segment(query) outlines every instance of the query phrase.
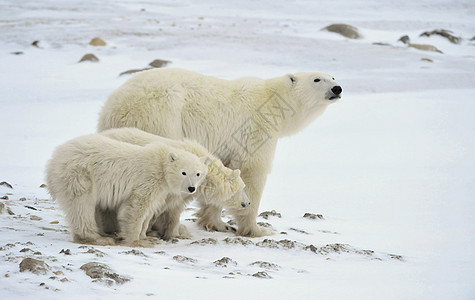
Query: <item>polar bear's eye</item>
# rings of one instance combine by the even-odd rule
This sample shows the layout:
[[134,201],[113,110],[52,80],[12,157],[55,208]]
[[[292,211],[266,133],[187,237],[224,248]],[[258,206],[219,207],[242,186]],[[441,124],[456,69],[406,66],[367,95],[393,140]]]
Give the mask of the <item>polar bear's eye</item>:
[[200,173],[197,173],[196,176],[199,177],[200,175]]
[[320,79],[316,78],[315,80],[314,78],[314,82],[320,82]]
[[333,78],[332,76],[332,80],[335,80],[334,76]]
[[186,172],[182,172],[182,175],[185,176],[187,175]]

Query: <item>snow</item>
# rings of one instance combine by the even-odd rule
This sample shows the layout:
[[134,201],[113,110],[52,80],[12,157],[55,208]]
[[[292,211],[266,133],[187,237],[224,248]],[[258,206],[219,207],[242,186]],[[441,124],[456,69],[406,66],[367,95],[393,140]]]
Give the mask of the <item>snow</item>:
[[[249,1],[230,2],[207,0],[196,3],[189,1],[2,1],[0,16],[0,112],[2,127],[0,134],[0,180],[13,184],[13,190],[0,185],[0,202],[6,206],[0,216],[0,290],[3,299],[120,298],[211,299],[221,297],[229,299],[289,298],[374,299],[473,299],[475,295],[475,224],[473,217],[475,213],[475,118],[475,58],[474,54],[475,8],[471,1],[424,0],[420,1]],[[173,61],[170,65],[229,79],[247,76],[269,78],[297,71],[312,70],[330,72],[343,86],[343,98],[330,106],[323,115],[302,132],[279,141],[273,169],[263,195],[259,211],[278,211],[283,217],[258,218],[259,222],[269,222],[277,235],[249,240],[253,245],[227,244],[224,239],[237,237],[229,233],[206,232],[191,221],[194,205],[181,218],[193,235],[193,239],[159,243],[154,249],[134,248],[145,255],[126,254],[132,248],[87,246],[72,243],[63,215],[41,185],[44,181],[44,166],[56,146],[75,136],[94,132],[99,111],[107,96],[129,77],[117,75],[129,69],[146,67],[155,58]],[[93,282],[79,267],[90,261],[105,262],[114,272],[131,279],[122,285]],[[357,27],[364,39],[352,40],[319,29],[333,23],[346,23]],[[46,276],[19,271],[19,264],[24,257],[40,258],[52,268]],[[441,37],[418,37],[423,31],[446,28],[464,39],[458,46]],[[408,48],[397,40],[406,33],[416,43],[433,44],[444,54]],[[323,247],[328,244],[343,244],[349,252],[316,254],[308,246]],[[264,239],[295,241],[293,249],[265,247]],[[100,63],[77,63],[85,53],[93,53],[100,58]],[[108,42],[106,47],[93,47],[86,44],[96,35]],[[238,263],[224,268],[212,263],[227,256]],[[302,217],[307,212],[324,215],[324,220],[310,220]],[[173,259],[176,254],[195,259],[195,263],[182,263]],[[269,270],[251,263],[264,261],[280,266]],[[208,238],[216,239],[217,244],[190,244]],[[264,270],[272,279],[250,276]],[[103,257],[87,252],[91,248],[102,251]],[[362,250],[373,250],[373,255],[362,254]],[[70,248],[71,256],[59,253]],[[38,39],[40,48],[30,45]],[[378,47],[375,42],[392,44]]]

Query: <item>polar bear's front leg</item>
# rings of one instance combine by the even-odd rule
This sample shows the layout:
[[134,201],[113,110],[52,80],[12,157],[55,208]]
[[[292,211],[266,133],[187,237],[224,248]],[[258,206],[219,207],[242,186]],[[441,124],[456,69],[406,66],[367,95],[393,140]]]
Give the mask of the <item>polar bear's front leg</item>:
[[221,220],[221,215],[223,208],[222,206],[213,205],[204,203],[204,201],[199,201],[200,207],[199,211],[194,215],[198,217],[198,224],[204,228],[209,231],[215,231],[226,232],[231,231],[235,232],[237,230]]
[[149,223],[145,224],[150,212],[148,205],[149,199],[143,199],[132,197],[120,205],[117,217],[119,225],[120,231],[120,237],[123,238],[123,243],[127,245],[134,246],[138,246],[145,247],[149,245],[143,245],[140,241],[141,234],[147,227]]
[[[257,225],[256,220],[257,218],[260,201],[265,184],[267,175],[259,175],[247,174],[243,172],[241,175],[246,184],[245,191],[251,203],[250,207],[244,210],[242,210],[242,214],[234,214],[235,219],[238,225],[237,234],[242,236],[257,237],[275,234],[267,228]],[[233,197],[241,197],[241,193],[239,193]]]

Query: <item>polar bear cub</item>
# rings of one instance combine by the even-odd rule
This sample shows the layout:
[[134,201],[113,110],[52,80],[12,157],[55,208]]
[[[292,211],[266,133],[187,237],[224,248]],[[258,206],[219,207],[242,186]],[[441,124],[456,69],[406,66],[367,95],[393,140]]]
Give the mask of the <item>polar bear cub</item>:
[[[198,187],[197,199],[201,208],[197,215],[199,218],[198,223],[208,230],[228,231],[235,230],[230,226],[222,221],[220,217],[216,218],[215,215],[220,216],[224,207],[232,216],[237,216],[243,213],[246,208],[250,206],[250,202],[247,196],[244,192],[245,185],[240,176],[240,170],[233,170],[224,166],[222,162],[205,148],[195,141],[185,139],[181,141],[165,138],[145,132],[136,128],[117,128],[107,130],[100,133],[110,138],[138,145],[146,145],[155,142],[160,142],[179,149],[187,151],[201,157],[209,157],[210,161],[208,165],[208,174],[199,188]],[[153,230],[158,232],[161,237],[167,239],[173,237],[188,237],[187,229],[182,227],[178,228],[179,224],[179,217],[185,206],[190,200],[185,197],[184,204],[179,207],[174,207],[164,210],[163,214],[156,219],[152,227]],[[240,197],[234,198],[232,197],[240,192]],[[180,202],[176,200],[170,202],[175,204]],[[185,232],[180,233],[176,230],[181,230]]]
[[148,145],[144,147],[118,141],[99,134],[93,134],[76,138],[57,147],[46,167],[46,179],[49,192],[52,197],[66,214],[66,219],[70,226],[75,242],[107,245],[114,244],[114,239],[100,235],[95,218],[96,205],[105,210],[116,210],[120,234],[126,245],[142,245],[150,221],[155,213],[160,212],[166,204],[167,195],[194,194],[207,175],[209,157],[199,158],[194,154],[157,142]]

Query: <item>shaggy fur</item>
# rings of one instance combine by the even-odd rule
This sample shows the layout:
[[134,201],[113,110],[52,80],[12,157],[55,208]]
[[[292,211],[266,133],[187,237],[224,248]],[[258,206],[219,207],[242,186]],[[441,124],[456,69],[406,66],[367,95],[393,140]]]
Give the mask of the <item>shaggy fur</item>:
[[[197,215],[199,218],[198,223],[203,226],[208,230],[228,231],[234,229],[222,221],[220,217],[216,219],[216,215],[220,216],[223,207],[231,214],[236,217],[246,213],[244,209],[250,205],[249,200],[243,191],[245,185],[240,176],[240,170],[232,170],[224,166],[220,160],[211,154],[202,146],[196,142],[190,140],[178,141],[165,138],[154,135],[135,128],[120,128],[116,129],[110,129],[99,133],[110,138],[125,142],[143,146],[155,142],[160,142],[179,149],[187,151],[201,157],[205,156],[210,158],[208,169],[208,174],[198,189],[197,198],[201,208]],[[161,237],[165,239],[176,237],[185,238],[190,236],[185,226],[179,225],[179,217],[188,202],[192,200],[190,196],[184,196],[183,201],[167,199],[167,206],[159,216],[157,215],[152,229]],[[231,198],[239,192],[243,193],[239,199]],[[169,194],[169,198],[175,196]]]
[[66,219],[70,226],[75,242],[98,244],[115,244],[111,238],[101,236],[95,218],[96,206],[102,210],[117,212],[117,219],[120,235],[127,245],[145,246],[144,241],[149,223],[155,213],[160,212],[166,205],[167,194],[177,195],[194,193],[206,176],[208,167],[205,163],[206,158],[202,159],[186,151],[180,150],[158,142],[150,144],[144,147],[122,142],[97,134],[77,138],[57,147],[46,168],[46,179],[49,192],[66,214]]
[[[237,218],[238,234],[255,237],[270,234],[271,231],[256,224],[259,204],[267,176],[270,171],[278,138],[296,133],[325,111],[328,105],[338,99],[342,89],[329,74],[310,72],[291,74],[266,80],[255,78],[245,78],[229,81],[179,69],[154,69],[138,73],[110,95],[101,112],[98,127],[99,131],[120,127],[135,127],[157,135],[179,140],[186,138],[194,139],[219,158],[229,168],[242,170],[241,176],[246,185],[245,191],[251,202],[250,210]],[[214,219],[219,218],[219,210],[213,211]]]

